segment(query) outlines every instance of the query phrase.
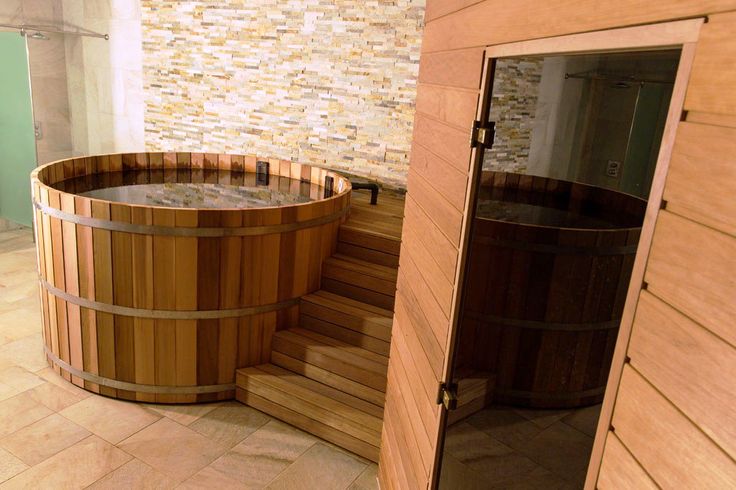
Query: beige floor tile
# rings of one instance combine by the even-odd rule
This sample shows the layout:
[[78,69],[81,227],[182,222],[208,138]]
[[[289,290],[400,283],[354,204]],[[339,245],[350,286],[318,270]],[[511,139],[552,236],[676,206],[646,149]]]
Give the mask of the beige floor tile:
[[578,481],[582,472],[586,470],[592,448],[593,439],[586,435],[562,422],[558,422],[543,431],[518,450],[525,455],[556,475],[568,481]]
[[510,409],[504,408],[488,408],[477,413],[465,420],[469,424],[485,432],[495,439],[515,449],[523,445],[540,433],[543,429]]
[[316,438],[279,421],[272,420],[249,436],[230,451],[213,462],[209,467],[213,471],[218,472],[250,488],[261,488],[272,480],[297,459],[301,455],[317,442]]
[[0,346],[0,370],[4,367],[17,366],[21,367],[31,372],[35,372],[47,366],[47,362],[43,353],[43,343],[39,327],[39,333],[34,335],[24,337],[18,340]]
[[77,386],[66,380],[49,367],[47,366],[35,373],[44,379],[48,382],[53,384],[65,390],[69,391],[80,398],[86,398],[93,395],[93,393],[87,391]]
[[13,366],[0,371],[0,382],[15,389],[19,392],[25,391],[45,383],[45,380],[35,374],[24,369],[18,366]]
[[500,442],[483,431],[465,422],[460,422],[448,428],[445,441],[444,451],[450,453],[461,462],[465,463],[484,458],[507,455],[515,451],[513,449]]
[[563,422],[573,427],[591,437],[595,437],[601,406],[600,404],[593,406],[577,409],[562,419]]
[[87,488],[87,490],[100,490],[104,489],[115,490],[123,489],[128,490],[161,490],[170,489],[176,487],[176,481],[157,471],[150,466],[137,459],[133,459],[100,479]]
[[90,432],[57,414],[53,414],[0,439],[0,446],[15,455],[25,463],[32,466],[75,444],[89,436]]
[[26,393],[19,394],[0,402],[0,437],[4,437],[53,413],[51,410],[35,401]]
[[120,448],[140,459],[154,468],[179,481],[185,480],[226,452],[228,447],[211,440],[189,428],[181,425],[167,418],[162,419],[130,437],[119,444]]
[[239,403],[234,402],[218,407],[204,415],[189,425],[189,427],[213,440],[230,448],[234,446],[269,421],[270,417],[252,408]]
[[1,483],[27,469],[29,467],[15,456],[1,448],[0,451],[0,483]]
[[12,489],[60,489],[83,488],[130,460],[131,456],[96,436],[92,435],[85,439],[37,465],[17,475],[2,485],[3,490]]
[[477,473],[448,454],[443,454],[442,465],[440,475],[440,488],[444,490],[487,490],[491,488],[490,482],[485,479],[482,474]]
[[376,464],[370,464],[347,489],[350,490],[378,490],[377,473],[378,469]]
[[88,396],[81,396],[69,390],[60,387],[50,382],[46,382],[26,392],[33,398],[33,399],[54,411],[60,411],[67,407],[79,402]]
[[155,404],[145,405],[150,409],[183,425],[188,425],[197,420],[204,415],[210,412],[223,404],[219,402],[214,403],[181,405],[159,405]]
[[204,489],[233,490],[237,489],[240,490],[250,488],[262,488],[260,487],[251,487],[245,486],[240,482],[229,477],[215,470],[211,466],[207,466],[182,483],[177,489],[187,490]]
[[554,410],[532,409],[515,408],[513,411],[542,428],[546,428],[570,414],[572,410]]
[[365,470],[367,464],[340,450],[330,447],[318,442],[309,449],[266,487],[270,489],[282,489],[289,490],[297,488],[304,489],[318,489],[322,490],[337,489],[344,489],[361,473]]
[[87,398],[62,410],[60,414],[85,428],[109,442],[115,444],[146,427],[160,419],[159,415],[136,403],[115,400],[95,395]]

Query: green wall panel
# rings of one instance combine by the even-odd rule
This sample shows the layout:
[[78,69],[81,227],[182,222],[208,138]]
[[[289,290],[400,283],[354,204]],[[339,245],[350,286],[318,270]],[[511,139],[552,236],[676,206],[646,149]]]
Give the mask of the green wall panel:
[[36,155],[31,96],[25,40],[16,32],[0,32],[0,62],[3,66],[0,70],[0,217],[18,223],[30,226],[32,221],[32,211],[29,174],[36,165]]

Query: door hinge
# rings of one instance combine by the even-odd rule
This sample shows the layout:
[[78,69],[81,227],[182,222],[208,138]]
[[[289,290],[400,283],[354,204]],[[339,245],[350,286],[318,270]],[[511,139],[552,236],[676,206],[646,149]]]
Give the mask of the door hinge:
[[453,383],[447,383],[441,382],[438,387],[437,404],[443,404],[446,410],[455,410],[457,407],[457,384]]
[[483,145],[482,146],[489,149],[493,144],[495,139],[495,122],[491,121],[484,124],[480,120],[475,120],[472,125],[470,146],[473,148]]

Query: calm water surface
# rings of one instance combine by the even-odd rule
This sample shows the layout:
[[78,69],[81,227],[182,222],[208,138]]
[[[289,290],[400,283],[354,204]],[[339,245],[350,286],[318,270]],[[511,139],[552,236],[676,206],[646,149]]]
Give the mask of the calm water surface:
[[135,170],[98,174],[68,179],[53,186],[58,189],[83,196],[117,202],[154,206],[190,208],[246,208],[280,206],[309,202],[327,197],[323,187],[294,179],[270,175],[267,183],[258,180],[256,174],[211,170],[172,170],[151,171]]

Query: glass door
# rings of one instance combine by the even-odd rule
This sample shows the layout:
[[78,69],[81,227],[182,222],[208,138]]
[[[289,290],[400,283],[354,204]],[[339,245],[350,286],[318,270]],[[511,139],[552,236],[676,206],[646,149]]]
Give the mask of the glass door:
[[36,154],[28,60],[25,38],[20,36],[17,32],[0,32],[0,59],[4,65],[0,73],[0,217],[5,224],[0,223],[0,228],[14,224],[30,226],[32,221],[32,215],[29,174],[36,165]]
[[484,126],[495,128],[495,140],[485,151],[469,213],[470,230],[450,378],[454,408],[447,412],[439,484],[440,489],[583,488],[646,206],[680,54],[679,48],[646,51],[496,58]]

